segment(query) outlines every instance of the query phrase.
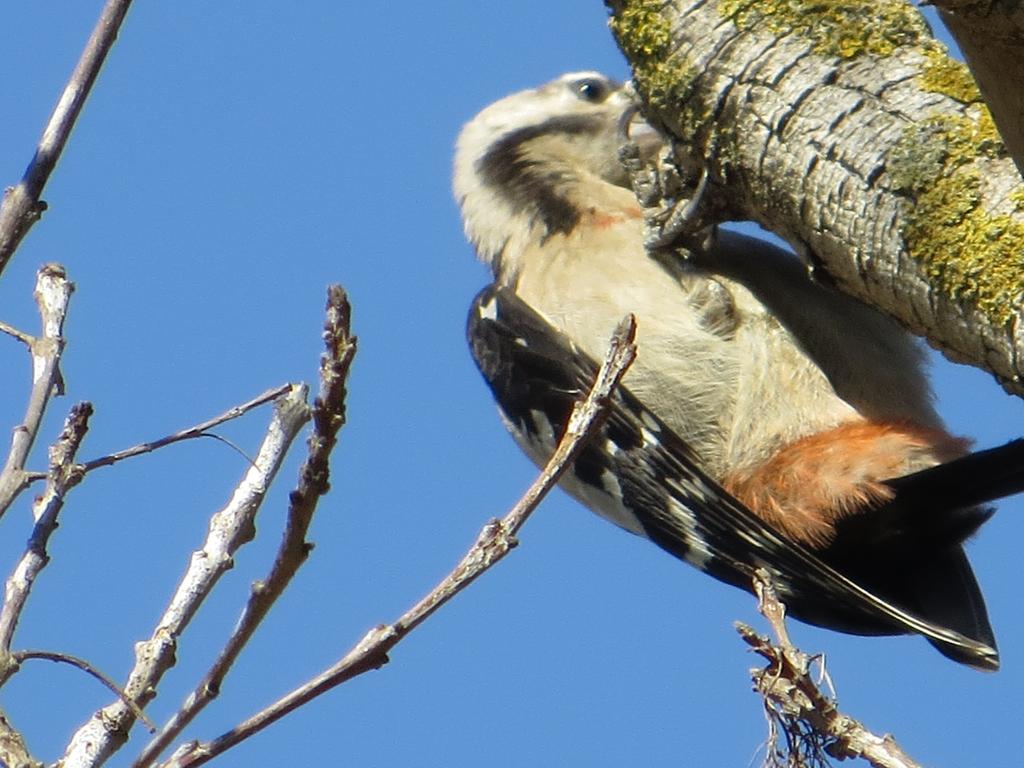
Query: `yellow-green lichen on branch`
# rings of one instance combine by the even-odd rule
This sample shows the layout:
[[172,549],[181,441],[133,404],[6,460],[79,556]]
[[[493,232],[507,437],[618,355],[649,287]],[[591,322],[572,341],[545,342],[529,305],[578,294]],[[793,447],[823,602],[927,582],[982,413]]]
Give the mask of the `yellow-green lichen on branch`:
[[978,118],[941,116],[907,128],[891,156],[889,169],[897,189],[906,193],[914,202],[907,207],[904,240],[911,256],[923,267],[935,289],[952,298],[972,302],[994,326],[1006,326],[1019,316],[1024,295],[1024,218],[1020,214],[1020,200],[1024,198],[1024,187],[1016,189],[1010,196],[1017,210],[1014,214],[991,214],[982,197],[982,179],[976,163],[1005,157],[1005,151],[986,108],[980,107]]
[[969,300],[996,326],[1005,326],[1017,318],[1021,310],[1024,293],[1024,223],[1008,215],[987,215],[980,205],[965,205],[964,201],[977,198],[980,180],[977,174],[970,174],[929,191],[919,199],[905,232],[908,247],[912,256],[925,265],[930,283],[950,297]]
[[946,48],[937,43],[926,48],[925,53],[927,62],[919,77],[919,83],[923,90],[948,96],[964,104],[977,103],[981,101],[981,96],[973,77],[966,65],[950,57]]
[[695,109],[691,98],[697,71],[679,56],[673,56],[673,34],[671,24],[665,13],[669,10],[663,0],[637,0],[626,4],[608,21],[620,47],[632,64],[634,83],[638,91],[655,111],[683,108],[689,112],[688,118],[699,120],[704,113]]
[[816,54],[849,59],[862,55],[888,56],[902,46],[917,45],[931,39],[926,24],[920,14],[905,0],[855,0],[851,2],[813,2],[809,0],[719,0],[719,13],[743,30],[764,30],[778,37],[793,34],[810,42]]
[[[984,165],[1007,163],[1006,150],[966,68],[949,58],[945,48],[933,39],[921,15],[906,0],[855,0],[843,3],[802,0],[718,0],[718,12],[746,33],[805,39],[816,54],[849,60],[859,56],[887,57],[909,48],[921,56],[915,85],[923,92],[942,94],[968,107],[953,114],[943,114],[908,125],[887,166],[895,189],[907,196],[903,237],[909,254],[919,263],[938,293],[972,303],[996,328],[1017,321],[1024,301],[1024,189],[1015,190],[994,209],[984,182]],[[707,97],[699,88],[702,73],[676,49],[673,4],[657,0],[622,0],[610,24],[620,46],[633,65],[637,87],[656,111],[684,109],[681,122],[693,125],[707,121]]]
[[666,10],[665,3],[648,0],[638,0],[628,3],[609,20],[609,25],[623,49],[630,58],[647,59],[665,58],[670,53],[672,44],[672,29],[669,21],[664,14]]
[[1015,206],[1016,212],[1024,213],[1024,184],[1022,184],[1009,195],[1009,199]]
[[920,87],[925,91],[944,94],[964,104],[980,102],[981,98],[974,80],[967,67],[949,56],[947,48],[932,37],[922,16],[906,0],[887,0],[883,2],[812,2],[808,0],[720,0],[718,7],[721,15],[733,21],[739,29],[747,31],[768,31],[777,37],[792,34],[810,42],[815,54],[850,59],[863,55],[888,56],[905,47],[915,47],[927,57],[919,78]]

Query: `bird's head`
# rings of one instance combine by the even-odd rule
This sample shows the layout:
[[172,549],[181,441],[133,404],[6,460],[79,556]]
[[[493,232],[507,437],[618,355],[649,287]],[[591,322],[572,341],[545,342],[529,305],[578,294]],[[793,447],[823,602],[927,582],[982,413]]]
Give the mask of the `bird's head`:
[[[617,152],[624,139],[623,123],[636,113],[631,88],[595,72],[570,73],[539,87],[512,94],[486,107],[463,128],[457,143],[454,168],[454,194],[461,208],[466,233],[480,257],[498,273],[499,262],[532,242],[540,242],[557,235],[570,235],[584,212],[621,199],[630,181]],[[652,146],[657,135],[642,123],[635,133]]]

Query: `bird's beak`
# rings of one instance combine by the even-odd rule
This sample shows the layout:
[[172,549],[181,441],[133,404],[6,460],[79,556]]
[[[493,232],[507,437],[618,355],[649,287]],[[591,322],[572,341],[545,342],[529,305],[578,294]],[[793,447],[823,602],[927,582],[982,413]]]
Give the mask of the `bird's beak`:
[[656,152],[664,146],[665,142],[661,134],[642,117],[638,104],[634,102],[627,107],[619,118],[618,131],[621,144],[632,143],[638,146],[642,158],[648,159],[654,156]]

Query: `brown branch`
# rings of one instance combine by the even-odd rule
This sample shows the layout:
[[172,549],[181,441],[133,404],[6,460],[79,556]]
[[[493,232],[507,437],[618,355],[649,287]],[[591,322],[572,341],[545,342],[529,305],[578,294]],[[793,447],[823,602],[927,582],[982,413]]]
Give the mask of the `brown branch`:
[[39,269],[34,294],[42,320],[42,331],[39,337],[18,336],[29,346],[32,357],[33,378],[29,399],[23,421],[14,429],[11,446],[4,468],[0,473],[0,518],[6,512],[20,493],[36,475],[31,475],[25,471],[25,465],[38,433],[51,396],[62,391],[63,383],[60,371],[60,361],[65,344],[63,326],[74,284],[68,280],[64,268],[56,264],[47,264]]
[[[221,577],[232,565],[236,551],[255,536],[255,516],[292,442],[309,416],[305,386],[293,385],[288,392],[276,401],[273,416],[256,459],[236,488],[229,502],[211,518],[204,543],[192,556],[179,585],[149,638],[135,645],[136,662],[123,689],[129,698],[141,707],[155,697],[157,687],[164,674],[174,665],[179,638]],[[73,736],[61,761],[62,768],[82,768],[101,764],[123,745],[135,720],[132,710],[119,699],[95,713]]]
[[324,338],[326,349],[320,364],[320,391],[313,408],[313,430],[307,442],[308,452],[306,460],[300,470],[298,485],[291,493],[285,532],[268,577],[254,585],[241,618],[217,659],[179,709],[133,763],[134,768],[150,765],[198,714],[218,695],[224,679],[253,634],[309,555],[313,547],[305,538],[319,500],[329,489],[329,459],[337,440],[337,434],[345,422],[346,379],[357,348],[357,342],[350,329],[351,307],[341,286],[330,286],[328,293]]
[[34,155],[18,185],[6,190],[0,208],[0,272],[1,274],[24,236],[46,208],[46,204],[40,200],[43,189],[61,155],[73,127],[108,53],[114,42],[132,0],[108,0],[75,68],[44,130]]
[[285,384],[269,390],[244,403],[235,406],[218,416],[159,439],[141,444],[82,463],[78,468],[84,474],[101,467],[110,466],[123,460],[148,453],[177,442],[203,437],[218,437],[208,434],[208,430],[228,421],[235,419],[263,404],[276,400],[288,392],[293,385]]
[[635,357],[635,320],[629,315],[616,330],[608,353],[586,398],[575,406],[564,434],[556,450],[539,476],[519,501],[503,519],[488,522],[469,551],[452,571],[425,597],[392,624],[374,627],[336,664],[228,732],[210,742],[185,744],[160,768],[181,768],[199,766],[253,735],[325,692],[353,678],[388,663],[388,652],[416,627],[505,556],[517,543],[515,535],[599,426],[605,414],[608,398]]
[[84,659],[64,653],[34,650],[24,650],[11,654],[15,661],[19,664],[27,660],[38,659],[68,664],[81,670],[96,679],[120,698],[147,727],[152,732],[156,732],[156,727],[142,711],[128,697],[113,680]]
[[60,435],[50,450],[50,466],[46,488],[33,504],[34,525],[26,550],[6,583],[3,606],[0,610],[0,684],[6,681],[18,666],[9,652],[15,630],[36,578],[49,561],[47,546],[50,537],[57,528],[57,519],[63,504],[65,494],[80,481],[81,475],[75,471],[74,458],[88,429],[92,408],[90,403],[80,403],[71,409]]
[[[862,758],[877,768],[921,768],[920,764],[904,753],[891,736],[878,737],[858,721],[840,712],[835,699],[823,693],[810,674],[812,658],[792,645],[785,624],[785,608],[778,598],[767,572],[761,569],[755,574],[754,585],[759,601],[759,609],[771,626],[778,640],[775,644],[746,625],[738,622],[737,629],[744,641],[769,662],[766,668],[751,671],[755,689],[763,698],[770,725],[767,766],[814,765],[828,765],[827,755],[839,759]],[[787,750],[780,749],[775,740],[779,729],[787,738]]]

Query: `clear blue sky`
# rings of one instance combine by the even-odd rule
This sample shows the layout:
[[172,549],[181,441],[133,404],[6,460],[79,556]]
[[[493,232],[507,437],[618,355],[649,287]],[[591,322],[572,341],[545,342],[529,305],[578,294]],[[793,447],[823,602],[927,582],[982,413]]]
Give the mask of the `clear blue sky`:
[[[98,408],[83,455],[96,456],[197,422],[278,383],[314,377],[325,284],[340,281],[352,294],[360,349],[351,380],[350,417],[334,459],[333,490],[311,531],[317,550],[189,737],[211,738],[335,660],[373,624],[393,619],[447,572],[489,517],[503,512],[533,478],[533,470],[504,432],[464,344],[466,306],[487,277],[466,243],[449,189],[450,150],[460,125],[489,101],[570,70],[592,68],[627,76],[598,0],[345,3],[309,0],[300,4],[138,0],[45,196],[51,206],[0,281],[0,318],[34,330],[33,274],[45,260],[64,263],[75,281],[65,370],[69,396],[56,402],[44,437],[51,440],[70,402],[89,398]],[[748,765],[766,732],[759,702],[750,692],[746,669],[755,663],[731,628],[737,618],[760,626],[752,600],[612,527],[557,492],[530,521],[517,552],[395,649],[389,666],[335,691],[221,759],[222,766],[305,764],[497,766]],[[148,635],[210,517],[246,467],[221,444],[205,440],[99,472],[73,491],[15,645],[73,652],[121,679],[132,664],[132,643]],[[990,676],[953,665],[918,638],[852,639],[794,623],[790,630],[805,650],[825,652],[845,710],[879,731],[892,731],[913,756],[932,766],[1020,765],[1024,643],[1018,583],[1024,509],[1020,499],[1006,503],[970,548],[1000,641],[1004,670]],[[49,3],[6,3],[0,11],[0,46],[7,64],[0,85],[0,184],[16,181],[102,3],[98,0],[55,0]],[[174,710],[233,624],[250,583],[267,570],[298,461],[292,460],[262,514],[259,540],[247,548],[179,647],[178,662],[149,711],[159,723]],[[55,760],[73,730],[111,695],[73,669],[34,662],[3,690],[0,704],[42,760]],[[942,410],[954,430],[990,446],[1022,433],[1022,409],[984,375],[940,361],[934,376]],[[1,338],[3,430],[16,423],[28,382],[25,354]],[[28,497],[0,522],[0,568],[6,572],[28,533]],[[266,418],[264,411],[224,432],[253,451]],[[124,765],[146,740],[138,729],[115,765]]]

